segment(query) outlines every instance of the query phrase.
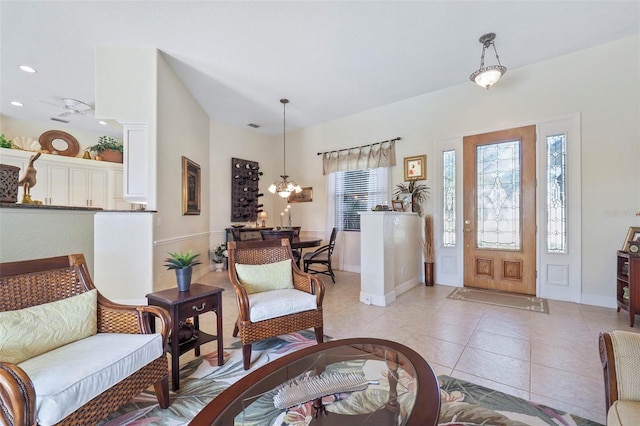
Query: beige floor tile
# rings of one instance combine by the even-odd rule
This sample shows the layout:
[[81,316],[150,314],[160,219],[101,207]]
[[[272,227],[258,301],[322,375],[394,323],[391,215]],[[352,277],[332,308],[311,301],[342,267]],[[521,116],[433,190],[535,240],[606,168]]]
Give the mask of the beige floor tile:
[[590,350],[576,351],[575,348],[569,348],[552,346],[541,343],[532,344],[531,362],[537,364],[553,368],[587,376],[597,379],[601,379],[603,374],[600,359],[598,346],[594,343]]
[[498,382],[508,386],[527,391],[530,389],[530,363],[525,361],[469,347],[466,347],[454,368],[454,372],[459,371]]
[[522,321],[517,321],[503,320],[495,316],[483,316],[478,323],[476,328],[479,330],[510,337],[528,340],[530,339],[530,326],[528,322]]
[[544,395],[550,398],[590,410],[594,407],[604,407],[605,402],[603,378],[599,379],[536,364],[532,364],[531,369],[532,375],[531,388],[531,392],[540,395]]
[[516,388],[481,377],[466,373],[458,370],[454,370],[451,376],[461,380],[467,381],[479,385],[511,395],[527,400],[529,399],[529,393],[528,391]]
[[[324,333],[333,338],[342,338],[367,336],[397,341],[414,349],[430,363],[436,374],[455,377],[604,423],[604,388],[599,360],[597,341],[599,331],[617,329],[640,332],[640,326],[630,329],[626,312],[617,313],[615,309],[603,308],[549,300],[550,314],[528,312],[471,302],[447,299],[453,287],[438,285],[432,287],[418,286],[399,296],[395,302],[386,307],[368,306],[359,302],[360,274],[336,270],[337,283],[325,282],[324,316],[325,320]],[[231,336],[237,313],[235,294],[226,273],[211,272],[196,281],[224,288],[223,301],[224,342],[226,347],[237,340]],[[215,333],[215,315],[208,313],[201,317],[201,329]],[[216,342],[211,342],[201,348],[203,354],[216,350]],[[182,365],[194,358],[193,350],[179,358]]]
[[438,321],[457,326],[467,328],[475,328],[480,320],[483,312],[472,310],[465,311],[454,309],[450,309],[450,306],[444,305],[434,314],[433,319],[434,321]]
[[421,336],[416,334],[399,343],[401,343],[413,349],[417,352],[430,363],[432,362],[446,367],[453,368],[457,362],[465,346],[425,336]]
[[511,337],[483,331],[477,330],[473,334],[469,340],[467,346],[478,349],[526,361],[529,361],[531,357],[530,343],[528,340]]
[[473,328],[461,327],[443,322],[439,321],[432,321],[415,330],[415,333],[421,335],[461,345],[466,345],[474,331]]

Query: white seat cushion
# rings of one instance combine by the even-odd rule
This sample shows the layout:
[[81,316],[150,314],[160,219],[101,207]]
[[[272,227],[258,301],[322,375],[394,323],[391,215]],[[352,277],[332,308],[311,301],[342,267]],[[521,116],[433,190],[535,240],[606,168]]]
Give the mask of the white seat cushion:
[[160,334],[120,334],[98,333],[27,360],[19,364],[32,380],[36,395],[36,421],[41,426],[53,425],[95,397],[162,355],[162,339]]
[[256,293],[249,295],[250,316],[251,322],[256,322],[295,313],[317,309],[316,296],[296,289],[285,289]]

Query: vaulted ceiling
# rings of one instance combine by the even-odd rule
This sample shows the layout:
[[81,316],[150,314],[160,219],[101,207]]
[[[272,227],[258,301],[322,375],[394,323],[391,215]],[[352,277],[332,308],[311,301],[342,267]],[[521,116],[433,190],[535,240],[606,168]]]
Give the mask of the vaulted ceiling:
[[[469,83],[469,74],[479,67],[482,46],[477,39],[486,32],[496,32],[496,45],[502,64],[512,69],[640,33],[640,1],[314,1],[256,1],[0,1],[0,113],[17,119],[49,123],[64,130],[64,125],[49,120],[62,112],[62,98],[73,98],[94,105],[94,55],[96,46],[150,47],[159,49],[212,119],[238,126],[254,123],[260,126],[256,131],[274,135],[282,132],[282,106],[278,101],[285,96],[292,101],[287,107],[287,130],[305,127],[456,85]],[[92,116],[72,115],[68,127],[106,133]],[[27,75],[17,67],[26,63],[38,71]],[[24,107],[13,107],[10,101],[21,101]],[[486,62],[496,62],[491,51]]]

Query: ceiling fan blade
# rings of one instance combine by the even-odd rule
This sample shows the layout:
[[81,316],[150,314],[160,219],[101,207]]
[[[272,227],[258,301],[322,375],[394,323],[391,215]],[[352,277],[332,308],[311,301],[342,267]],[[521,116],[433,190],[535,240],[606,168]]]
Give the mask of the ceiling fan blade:
[[68,111],[61,113],[56,116],[58,117],[67,117],[74,114],[74,112],[72,111]]
[[93,109],[89,109],[87,110],[76,110],[75,112],[81,115],[88,116],[94,116],[95,114],[94,110]]
[[58,107],[59,108],[64,108],[64,105],[43,99],[38,99],[38,101],[43,103],[46,104]]

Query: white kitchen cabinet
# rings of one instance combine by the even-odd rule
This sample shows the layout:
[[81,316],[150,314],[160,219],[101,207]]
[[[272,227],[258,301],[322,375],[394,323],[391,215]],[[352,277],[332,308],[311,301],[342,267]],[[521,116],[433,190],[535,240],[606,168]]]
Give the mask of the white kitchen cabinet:
[[114,201],[114,205],[109,208],[116,210],[132,210],[132,203],[128,202],[124,199],[124,175],[123,170],[112,170],[112,177],[110,181],[112,185],[113,194],[108,198]]
[[[31,190],[32,199],[41,201],[47,205],[90,207],[97,207],[114,210],[131,210],[131,204],[124,201],[123,165],[119,163],[102,162],[74,157],[68,157],[56,155],[42,154],[40,158],[34,162],[37,183]],[[0,148],[0,163],[21,167],[19,174],[22,178],[32,152]],[[19,187],[18,196],[18,203],[22,200],[23,190]]]
[[[68,187],[69,182],[68,177],[68,168],[42,160],[42,156],[33,163],[36,170],[36,185],[30,191],[32,200],[37,200],[48,205],[67,205],[69,200]],[[31,156],[36,153],[3,149],[0,158],[0,163],[20,167],[19,178],[23,177]],[[18,194],[18,203],[22,200],[24,193],[23,189],[19,187]]]
[[69,169],[70,177],[70,196],[69,205],[81,207],[99,207],[104,209],[109,208],[107,194],[108,185],[107,176],[107,170],[98,170],[91,168],[80,168],[74,167]]
[[36,167],[37,172],[37,184],[30,190],[32,200],[41,200],[43,204],[64,206],[69,205],[69,178],[68,167],[62,165],[43,162],[41,167]]

